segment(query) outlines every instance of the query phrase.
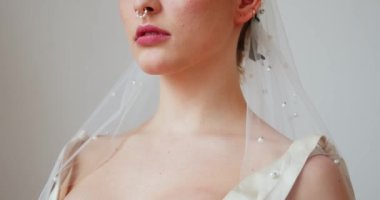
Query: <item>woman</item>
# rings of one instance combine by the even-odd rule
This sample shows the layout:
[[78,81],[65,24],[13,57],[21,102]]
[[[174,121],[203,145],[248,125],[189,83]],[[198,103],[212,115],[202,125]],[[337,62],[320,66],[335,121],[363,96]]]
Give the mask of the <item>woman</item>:
[[134,57],[138,66],[132,65],[73,140],[66,145],[61,154],[40,199],[170,199],[224,199],[228,200],[263,199],[271,200],[288,199],[308,199],[341,200],[354,199],[352,188],[344,163],[330,142],[317,132],[327,133],[308,101],[296,76],[275,6],[271,0],[178,0],[120,0],[120,10]]

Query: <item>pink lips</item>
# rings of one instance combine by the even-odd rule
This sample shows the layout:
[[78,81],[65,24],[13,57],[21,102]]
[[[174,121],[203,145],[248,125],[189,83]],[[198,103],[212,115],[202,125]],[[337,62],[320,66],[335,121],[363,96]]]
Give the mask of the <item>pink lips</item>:
[[136,43],[143,46],[152,46],[162,42],[169,39],[170,37],[170,33],[164,30],[152,25],[143,25],[145,26],[140,26],[138,27],[136,32],[135,39]]

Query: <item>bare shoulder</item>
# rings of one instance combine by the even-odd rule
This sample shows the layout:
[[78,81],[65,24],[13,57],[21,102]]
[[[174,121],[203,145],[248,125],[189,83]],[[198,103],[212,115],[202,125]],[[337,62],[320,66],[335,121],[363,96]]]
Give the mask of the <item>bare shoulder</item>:
[[77,184],[84,178],[88,175],[95,170],[106,161],[106,159],[110,157],[121,140],[119,138],[115,138],[108,136],[99,136],[95,138],[89,138],[84,144],[79,151],[78,155],[74,158],[72,168],[72,174],[71,178],[70,185],[73,186]]
[[327,200],[347,200],[351,199],[349,194],[350,194],[347,187],[345,178],[338,166],[329,157],[322,155],[318,155],[310,158],[306,163],[293,188],[288,197],[288,199],[295,200],[301,200],[305,199],[312,200],[318,200],[322,199]]
[[95,138],[89,138],[85,143],[85,144],[73,161],[73,171],[70,183],[71,186],[74,186],[80,183],[83,179],[96,170],[102,166],[110,160],[117,154],[119,150],[127,140],[129,141],[134,135],[138,135],[141,131],[144,126],[144,124],[135,129],[125,133],[115,136],[108,136],[110,135],[102,136],[98,136]]

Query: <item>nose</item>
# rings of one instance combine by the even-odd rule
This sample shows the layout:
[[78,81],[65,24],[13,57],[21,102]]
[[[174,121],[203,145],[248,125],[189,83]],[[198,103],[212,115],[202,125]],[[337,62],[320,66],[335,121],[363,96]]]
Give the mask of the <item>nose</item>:
[[161,5],[160,0],[135,0],[134,3],[134,8],[135,12],[142,13],[146,10],[147,14],[148,17],[152,17],[152,15],[154,15],[160,12],[161,10]]

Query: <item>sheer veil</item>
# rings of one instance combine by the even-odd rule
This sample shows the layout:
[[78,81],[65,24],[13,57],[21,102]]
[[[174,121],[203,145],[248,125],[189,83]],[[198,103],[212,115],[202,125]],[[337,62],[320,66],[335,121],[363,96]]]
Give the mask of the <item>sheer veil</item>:
[[[262,5],[255,19],[251,19],[251,25],[247,33],[242,65],[241,86],[245,99],[248,104],[246,118],[246,133],[245,149],[240,174],[241,180],[251,173],[253,147],[263,139],[260,134],[254,131],[254,127],[266,123],[285,136],[293,140],[306,137],[314,134],[323,135],[332,143],[332,138],[304,90],[298,76],[292,57],[277,5],[276,0],[263,0]],[[56,186],[63,185],[70,173],[75,159],[90,143],[95,141],[100,137],[115,138],[122,134],[127,134],[147,120],[155,113],[159,96],[159,77],[144,74],[135,62],[131,61],[125,72],[104,98],[97,108],[74,136],[63,148],[54,166],[46,184],[38,199],[43,200],[49,199],[52,193],[60,193]],[[351,185],[345,166],[344,161],[337,152],[332,158],[341,165],[344,172],[347,176],[347,182]],[[120,144],[120,140],[114,140],[111,146],[116,152]]]

